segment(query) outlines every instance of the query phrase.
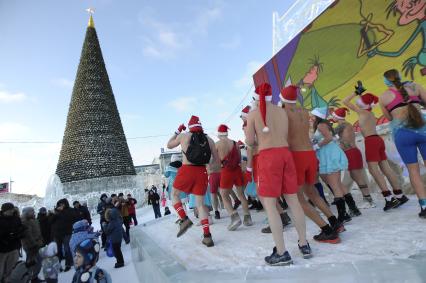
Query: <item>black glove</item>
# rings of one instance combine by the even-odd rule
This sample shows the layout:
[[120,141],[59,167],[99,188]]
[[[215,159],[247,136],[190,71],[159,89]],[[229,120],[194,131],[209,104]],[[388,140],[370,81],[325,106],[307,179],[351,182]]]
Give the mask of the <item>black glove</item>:
[[366,91],[366,90],[363,86],[361,81],[358,81],[357,84],[357,86],[355,86],[355,92],[357,95],[361,95],[362,93]]

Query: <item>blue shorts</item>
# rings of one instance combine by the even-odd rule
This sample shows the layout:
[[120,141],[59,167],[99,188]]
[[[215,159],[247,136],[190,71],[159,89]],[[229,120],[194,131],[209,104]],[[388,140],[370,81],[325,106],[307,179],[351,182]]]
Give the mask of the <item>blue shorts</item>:
[[417,149],[418,149],[423,159],[426,161],[426,135],[419,133],[414,130],[401,127],[396,130],[394,134],[394,139],[395,145],[402,159],[405,164],[412,164],[418,162],[418,153]]

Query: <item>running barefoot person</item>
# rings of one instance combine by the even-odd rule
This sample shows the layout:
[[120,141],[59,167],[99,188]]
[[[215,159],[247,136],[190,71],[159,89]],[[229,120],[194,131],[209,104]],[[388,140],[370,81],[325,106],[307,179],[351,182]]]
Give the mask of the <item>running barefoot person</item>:
[[[211,160],[207,167],[208,177],[208,181],[209,183],[213,209],[215,214],[215,219],[220,219],[218,190],[220,182],[220,172],[221,168],[219,163],[213,160]],[[216,150],[215,146],[214,148],[213,146],[212,150]]]
[[272,98],[271,87],[268,83],[264,83],[256,88],[256,93],[255,98],[260,107],[249,113],[247,121],[246,138],[246,142],[248,146],[253,146],[257,138],[259,152],[258,159],[258,193],[266,211],[273,238],[276,246],[270,256],[265,257],[266,263],[270,265],[288,265],[292,263],[292,259],[285,247],[283,235],[283,228],[277,207],[277,199],[283,194],[286,201],[292,212],[295,225],[299,238],[299,249],[304,257],[309,257],[311,254],[311,250],[306,240],[306,231],[305,216],[302,208],[297,198],[298,187],[295,167],[291,153],[288,148],[287,136],[288,132],[288,118],[285,110],[271,103]]
[[[332,213],[327,205],[321,197],[314,186],[317,181],[318,162],[315,151],[313,150],[309,135],[310,126],[309,117],[309,112],[302,107],[296,106],[298,87],[292,85],[282,89],[280,95],[281,103],[287,114],[288,118],[288,139],[289,147],[292,153],[297,173],[297,183],[299,187],[298,198],[306,216],[307,216],[316,224],[320,227],[322,232],[318,235],[314,236],[314,239],[320,242],[325,242],[334,244],[340,242],[337,232],[332,229],[342,225]],[[329,219],[331,226],[326,223],[321,217],[317,211],[305,198],[305,193],[309,198]]]
[[180,145],[183,153],[182,167],[180,167],[173,185],[173,206],[181,219],[179,231],[177,237],[183,235],[193,224],[186,214],[183,208],[179,197],[181,192],[190,193],[194,194],[196,199],[196,204],[198,209],[204,236],[202,243],[208,247],[214,246],[211,234],[210,234],[208,217],[204,203],[204,196],[206,192],[208,184],[208,177],[206,169],[206,164],[208,164],[212,155],[214,161],[218,162],[219,158],[216,150],[210,150],[215,148],[214,141],[203,132],[202,126],[197,116],[192,116],[188,123],[189,133],[182,132],[187,128],[182,124],[168,142],[167,147],[172,149]]
[[228,213],[231,217],[231,222],[228,227],[228,230],[233,231],[237,229],[242,224],[239,214],[232,206],[230,196],[230,192],[235,185],[237,194],[241,202],[244,214],[243,225],[248,226],[254,225],[253,224],[250,213],[249,214],[248,203],[243,190],[243,185],[244,183],[242,171],[240,166],[241,160],[240,150],[237,145],[236,142],[228,138],[228,128],[225,124],[218,127],[218,135],[219,141],[215,143],[222,166],[220,180],[220,192],[225,207]]
[[426,190],[420,174],[420,170],[417,155],[418,148],[426,167],[426,127],[425,123],[426,119],[425,115],[420,112],[420,104],[426,102],[426,90],[418,84],[411,82],[403,83],[397,70],[393,69],[384,72],[384,82],[390,88],[380,96],[380,105],[384,114],[391,122],[390,126],[392,131],[395,144],[398,151],[409,172],[410,181],[417,195],[421,209],[418,217],[426,218]]
[[340,146],[345,153],[348,160],[348,170],[351,177],[357,184],[363,196],[364,204],[362,208],[368,208],[375,207],[376,205],[371,197],[363,167],[363,160],[361,152],[356,145],[355,138],[355,132],[353,126],[345,120],[346,114],[349,110],[346,108],[338,108],[332,113],[333,119],[338,125],[335,130],[339,137]]
[[[355,92],[345,98],[343,102],[347,107],[358,114],[361,132],[364,137],[365,149],[365,154],[368,167],[370,173],[373,177],[381,190],[382,194],[385,199],[385,204],[384,211],[395,208],[408,201],[408,198],[401,192],[395,172],[390,168],[385,151],[385,144],[382,138],[377,135],[376,126],[376,119],[374,115],[371,111],[373,106],[378,102],[378,97],[369,93],[362,95],[364,89],[360,81]],[[385,175],[393,189],[393,193],[388,189],[386,181],[383,175]],[[361,96],[356,100],[356,105],[350,101],[358,95]]]
[[347,158],[343,151],[338,145],[334,139],[334,133],[331,124],[326,120],[328,115],[328,108],[314,108],[311,113],[314,117],[314,122],[313,126],[314,134],[313,138],[314,148],[316,151],[316,155],[319,161],[319,173],[322,179],[331,187],[334,194],[334,201],[336,205],[338,213],[338,220],[343,223],[351,220],[351,216],[346,213],[345,200],[353,215],[361,215],[351,195],[341,181],[341,172],[347,170],[348,164]]

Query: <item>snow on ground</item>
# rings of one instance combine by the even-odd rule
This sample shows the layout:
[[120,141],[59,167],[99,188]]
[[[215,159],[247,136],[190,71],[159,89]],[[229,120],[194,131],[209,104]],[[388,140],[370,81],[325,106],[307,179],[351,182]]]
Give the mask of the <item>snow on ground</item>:
[[[426,250],[425,225],[425,220],[418,217],[419,207],[415,196],[410,196],[411,200],[399,208],[386,213],[382,209],[384,204],[380,196],[376,196],[378,206],[372,209],[362,210],[363,215],[354,219],[346,225],[346,231],[340,235],[343,242],[337,245],[318,243],[311,238],[320,231],[311,220],[307,220],[307,237],[315,256],[307,261],[300,256],[297,245],[297,233],[293,226],[286,228],[284,234],[286,246],[294,261],[295,266],[300,265],[310,266],[322,263],[330,263],[353,262],[361,260],[378,259],[405,258],[422,250]],[[176,238],[178,227],[175,223],[176,215],[171,215],[151,222],[143,228],[162,248],[174,254],[179,262],[190,270],[215,269],[227,271],[235,269],[251,267],[261,270],[272,268],[265,265],[264,258],[272,252],[273,243],[271,234],[263,234],[259,231],[264,226],[265,212],[251,212],[255,225],[250,227],[241,226],[237,231],[231,232],[225,229],[231,220],[223,209],[221,213],[223,218],[215,221],[211,228],[215,247],[207,248],[201,244],[202,236],[201,226],[194,226],[182,237]],[[190,218],[194,221],[198,220],[190,214]],[[243,215],[240,207],[239,214]]]

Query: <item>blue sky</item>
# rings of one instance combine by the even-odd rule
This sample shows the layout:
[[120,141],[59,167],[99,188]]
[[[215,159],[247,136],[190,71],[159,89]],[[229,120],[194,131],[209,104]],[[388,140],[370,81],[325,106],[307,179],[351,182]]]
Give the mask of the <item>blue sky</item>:
[[[95,7],[94,20],[106,65],[128,142],[135,165],[150,163],[170,137],[138,138],[148,136],[171,134],[180,123],[187,123],[191,114],[199,115],[204,127],[213,133],[219,124],[226,121],[231,129],[230,138],[242,139],[241,123],[239,116],[240,109],[251,100],[251,95],[245,96],[252,83],[251,75],[272,56],[272,12],[284,13],[294,1],[273,0],[267,1],[244,0],[226,1],[199,1],[193,0],[171,1],[52,1],[17,1],[0,0],[0,105],[2,109],[2,117],[0,121],[0,181],[8,181],[10,176],[15,182],[13,186],[15,192],[43,195],[48,178],[56,170],[70,100],[88,20],[87,7]],[[12,141],[47,141],[52,143],[9,143]]]

